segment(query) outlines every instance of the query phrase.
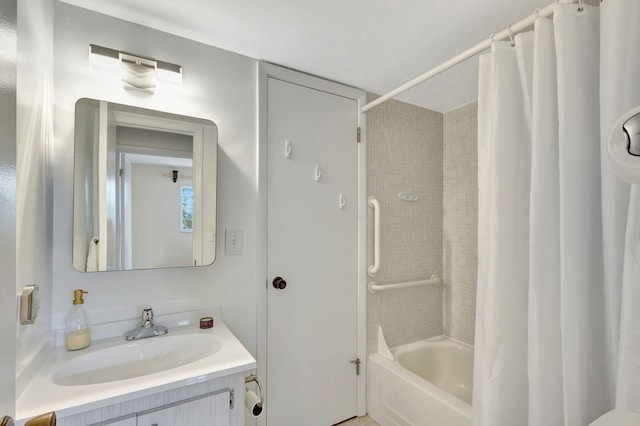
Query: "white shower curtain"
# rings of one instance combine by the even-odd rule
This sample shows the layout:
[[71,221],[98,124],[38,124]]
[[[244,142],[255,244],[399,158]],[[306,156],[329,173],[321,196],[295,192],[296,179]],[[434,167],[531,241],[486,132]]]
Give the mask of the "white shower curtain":
[[640,6],[639,0],[607,0],[599,7],[557,4],[552,19],[538,18],[533,32],[516,35],[515,46],[508,42],[495,42],[490,53],[480,57],[478,124],[479,200],[478,246],[479,252],[473,403],[473,426],[584,426],[616,406],[640,411],[640,190],[620,181],[613,173],[604,146],[614,123],[623,113],[640,104]]

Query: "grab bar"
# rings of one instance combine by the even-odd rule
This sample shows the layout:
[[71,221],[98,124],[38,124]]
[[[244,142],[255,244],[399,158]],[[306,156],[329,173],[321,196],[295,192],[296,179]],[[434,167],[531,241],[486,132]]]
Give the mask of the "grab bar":
[[387,291],[414,287],[425,286],[439,285],[441,282],[440,278],[434,274],[429,279],[409,282],[380,285],[374,281],[370,281],[367,286],[368,290],[371,294],[382,291]]
[[373,278],[379,270],[380,266],[380,204],[375,196],[370,196],[368,199],[368,206],[374,209],[374,263],[368,267],[367,272],[369,276]]

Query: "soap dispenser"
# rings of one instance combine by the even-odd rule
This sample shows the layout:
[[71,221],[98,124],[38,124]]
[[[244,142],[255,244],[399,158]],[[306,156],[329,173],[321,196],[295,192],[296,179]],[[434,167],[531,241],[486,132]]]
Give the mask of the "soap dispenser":
[[89,293],[78,288],[78,290],[74,290],[74,296],[73,305],[70,310],[66,320],[65,341],[66,349],[70,351],[79,350],[88,347],[91,342],[91,335],[89,327],[89,323],[87,315],[83,306],[84,302],[83,295]]

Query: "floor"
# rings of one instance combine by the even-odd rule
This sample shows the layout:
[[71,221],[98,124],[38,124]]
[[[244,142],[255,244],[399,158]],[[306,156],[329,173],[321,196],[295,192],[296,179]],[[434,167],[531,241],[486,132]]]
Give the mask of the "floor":
[[378,423],[373,420],[368,416],[364,416],[362,417],[357,417],[346,421],[335,426],[379,426]]

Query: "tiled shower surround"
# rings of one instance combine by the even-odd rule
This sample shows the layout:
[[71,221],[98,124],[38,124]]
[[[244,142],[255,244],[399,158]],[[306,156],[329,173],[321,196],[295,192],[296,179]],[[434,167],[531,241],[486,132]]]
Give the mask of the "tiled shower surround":
[[[367,112],[367,194],[377,196],[381,206],[381,267],[374,281],[384,284],[424,279],[434,274],[442,275],[442,166],[443,116],[439,113],[397,101],[391,100]],[[377,346],[377,325],[382,325],[388,345],[395,346],[440,334],[443,330],[442,315],[442,290],[438,287],[422,287],[367,295],[367,339],[370,352]],[[403,201],[398,196],[399,191],[414,191],[419,198],[414,202]],[[373,240],[373,213],[368,209],[368,242]],[[373,259],[373,247],[369,244],[369,259]]]
[[[385,284],[425,279],[435,274],[443,278],[443,286],[413,288],[367,295],[367,339],[369,353],[376,350],[378,325],[382,325],[388,345],[395,346],[441,334],[447,334],[471,344],[473,338],[475,315],[475,272],[477,265],[475,226],[477,220],[476,145],[475,104],[444,114],[392,100],[367,112],[367,194],[376,196],[381,203],[381,267],[374,280],[380,284]],[[401,191],[413,191],[419,199],[413,202],[404,201],[397,196]],[[368,242],[373,241],[373,213],[368,209]],[[373,258],[373,247],[369,242],[368,257],[370,264]],[[474,194],[470,199],[461,200],[462,194]],[[374,100],[376,96],[368,95],[368,101]],[[454,250],[447,244],[457,244]]]
[[474,342],[477,269],[477,228],[478,206],[477,175],[477,103],[473,103],[444,114],[443,171],[443,279],[446,284],[443,295],[443,316],[444,334],[470,344]]

